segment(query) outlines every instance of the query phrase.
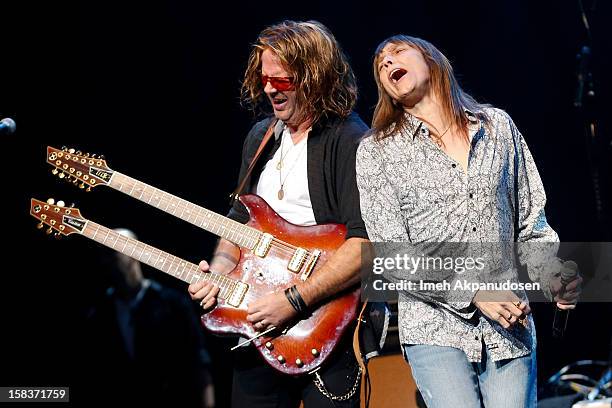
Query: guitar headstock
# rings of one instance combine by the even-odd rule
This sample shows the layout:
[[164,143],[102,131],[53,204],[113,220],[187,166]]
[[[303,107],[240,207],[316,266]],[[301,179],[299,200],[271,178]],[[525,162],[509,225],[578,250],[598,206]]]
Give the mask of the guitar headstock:
[[108,166],[103,156],[92,155],[71,149],[64,148],[60,149],[48,146],[46,159],[48,163],[54,167],[52,173],[60,178],[69,181],[83,189],[90,191],[92,187],[102,184],[108,184],[112,176],[113,172]]
[[87,222],[85,218],[82,217],[78,208],[70,207],[66,207],[63,201],[56,202],[51,198],[46,202],[31,198],[30,214],[41,222],[36,227],[41,230],[45,225],[49,227],[46,231],[48,235],[54,232],[57,239],[62,235],[69,235],[73,233],[77,233],[81,234]]

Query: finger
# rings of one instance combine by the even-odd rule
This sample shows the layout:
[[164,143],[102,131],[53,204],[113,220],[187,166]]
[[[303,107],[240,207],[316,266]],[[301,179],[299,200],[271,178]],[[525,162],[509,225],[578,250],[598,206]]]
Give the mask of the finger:
[[195,293],[194,297],[196,300],[200,300],[207,296],[213,289],[216,286],[210,282],[206,282],[203,286],[199,291]]
[[583,279],[579,277],[571,282],[567,285],[566,284],[565,290],[566,292],[573,291],[578,288],[581,284],[582,280]]
[[524,316],[530,315],[532,311],[529,304],[525,303],[524,302],[525,306],[523,309]]
[[200,303],[203,309],[206,310],[211,309],[216,303],[216,298],[212,298],[206,302],[203,301]]
[[575,302],[579,297],[579,293],[577,292],[568,292],[570,293],[565,293],[557,300],[560,302]]
[[264,316],[262,312],[255,312],[257,313],[249,314],[247,316],[247,321],[254,323],[258,322],[264,319]]
[[517,302],[513,302],[516,307],[522,311],[522,315],[518,316],[519,320],[523,319],[528,315],[531,313],[531,309],[528,303],[523,301],[515,301]]
[[580,295],[576,292],[573,292],[569,293],[564,293],[563,295],[554,297],[554,300],[560,303],[574,303],[578,300],[579,296]]
[[[506,311],[503,315],[508,318],[512,316],[519,317],[523,316],[523,310],[519,307],[513,302],[503,302],[501,305]],[[507,314],[510,313],[510,315]]]
[[205,281],[200,281],[202,282],[197,282],[190,285],[189,284],[188,291],[191,295],[193,295],[201,289],[207,282]]
[[206,294],[202,300],[202,302],[208,303],[209,302],[212,300],[215,300],[219,292],[219,287],[213,285],[210,291]]
[[565,304],[557,302],[557,307],[562,310],[572,310],[576,308],[576,304]]
[[204,260],[203,260],[199,263],[198,267],[201,272],[208,272],[209,270],[209,264]]
[[258,302],[257,301],[253,303],[248,305],[247,310],[247,314],[250,315],[254,314],[255,313],[261,312],[261,308]]
[[502,314],[498,314],[498,318],[495,320],[506,329],[510,328],[510,324]]

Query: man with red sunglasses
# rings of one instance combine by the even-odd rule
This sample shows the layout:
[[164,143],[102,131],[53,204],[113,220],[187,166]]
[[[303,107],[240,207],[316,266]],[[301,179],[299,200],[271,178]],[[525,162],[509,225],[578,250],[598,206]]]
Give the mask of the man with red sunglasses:
[[[318,271],[289,291],[273,293],[248,304],[248,319],[260,333],[273,326],[278,327],[298,316],[302,309],[325,302],[329,297],[358,283],[362,243],[367,241],[367,233],[361,217],[359,199],[355,176],[355,155],[360,138],[367,130],[367,125],[352,111],[358,94],[354,74],[336,40],[327,28],[315,21],[302,22],[284,21],[261,32],[251,52],[242,87],[242,99],[255,111],[272,109],[272,114],[253,126],[246,138],[243,149],[239,193],[257,193],[281,216],[293,224],[306,225],[341,223],[347,226],[345,241]],[[315,374],[295,378],[280,374],[265,363],[252,346],[241,347],[237,353],[234,365],[232,405],[236,407],[297,407],[301,399],[306,408],[326,406],[359,407],[361,372],[351,348],[351,330],[347,330],[334,352]],[[218,273],[227,273],[234,268],[240,256],[238,247],[222,238],[219,243],[209,268]],[[214,306],[220,288],[205,282],[190,285],[189,292],[207,311]],[[236,200],[229,212],[229,218],[245,223],[249,218],[245,208]],[[273,129],[274,135],[263,149],[250,174],[248,170],[268,129]],[[209,272],[208,262],[202,261],[199,266],[202,272]]]

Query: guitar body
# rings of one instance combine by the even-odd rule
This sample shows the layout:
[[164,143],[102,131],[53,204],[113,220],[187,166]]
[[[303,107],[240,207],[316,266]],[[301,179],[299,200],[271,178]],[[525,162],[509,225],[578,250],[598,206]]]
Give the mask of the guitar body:
[[[320,305],[302,320],[289,324],[287,332],[276,330],[252,341],[267,363],[282,373],[296,375],[311,371],[319,367],[332,352],[344,332],[355,318],[360,292],[358,288],[340,294]],[[242,248],[239,262],[230,276],[249,285],[249,290],[238,307],[231,306],[221,299],[212,311],[203,315],[201,319],[206,328],[217,334],[234,334],[249,338],[258,334],[250,322],[246,320],[248,303],[271,292],[282,292],[286,288],[301,281],[302,274],[290,271],[287,267],[293,251],[273,245],[265,257],[261,257],[246,249]],[[297,226],[286,221],[281,217],[260,197],[253,195],[244,195],[239,198],[250,214],[248,225],[260,231],[268,233],[285,242],[309,251],[317,249],[323,251],[312,272],[312,276],[345,241],[346,229],[342,224],[329,224],[310,226]]]

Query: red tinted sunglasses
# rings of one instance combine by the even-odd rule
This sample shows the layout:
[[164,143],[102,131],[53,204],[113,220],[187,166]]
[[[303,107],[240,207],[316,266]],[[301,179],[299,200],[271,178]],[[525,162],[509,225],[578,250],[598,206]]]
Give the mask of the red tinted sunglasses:
[[262,74],[261,78],[262,82],[262,86],[265,88],[266,85],[269,81],[273,88],[274,88],[278,91],[288,91],[294,89],[293,77],[270,77]]

